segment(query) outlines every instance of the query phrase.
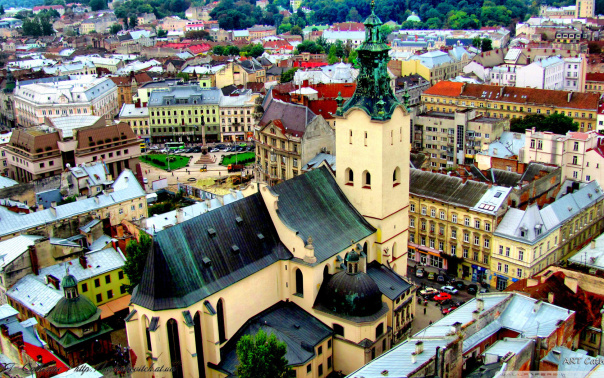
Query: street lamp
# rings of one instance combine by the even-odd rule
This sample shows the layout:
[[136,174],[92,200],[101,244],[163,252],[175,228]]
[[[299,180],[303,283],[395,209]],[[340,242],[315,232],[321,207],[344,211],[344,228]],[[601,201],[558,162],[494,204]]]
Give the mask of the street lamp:
[[[166,152],[167,156],[166,160],[167,164],[167,172],[171,172],[170,166],[170,162],[169,158],[170,148],[166,148]],[[175,141],[174,128],[175,127],[170,127],[173,133],[173,141]]]

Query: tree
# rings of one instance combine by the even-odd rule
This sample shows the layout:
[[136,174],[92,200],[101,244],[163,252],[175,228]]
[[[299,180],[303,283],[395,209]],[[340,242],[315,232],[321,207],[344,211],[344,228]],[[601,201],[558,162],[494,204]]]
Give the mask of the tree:
[[23,20],[22,29],[22,34],[26,36],[38,37],[42,35],[42,29],[40,24],[37,19],[35,19],[27,18]]
[[190,79],[189,73],[179,72],[176,76],[183,79],[185,81],[183,82],[188,82]]
[[167,31],[160,28],[160,29],[157,30],[157,34],[156,32],[158,38],[165,38],[167,35]]
[[231,56],[235,56],[240,54],[240,50],[237,46],[231,45],[225,48],[223,56],[224,55]]
[[482,42],[481,38],[477,36],[472,39],[472,46],[478,49],[482,48],[481,47],[481,42]]
[[123,270],[128,277],[130,284],[127,288],[128,293],[132,293],[132,290],[140,283],[144,270],[147,258],[152,246],[152,240],[149,235],[144,232],[140,232],[139,241],[131,240],[126,247],[126,259]]
[[185,33],[185,38],[190,39],[199,40],[203,39],[207,40],[209,37],[209,32],[205,30],[192,30]]
[[129,21],[129,25],[131,29],[135,28],[137,26],[138,22],[138,20],[136,16],[131,16]]
[[89,3],[90,6],[92,11],[96,11],[106,9],[107,7],[106,1],[104,0],[91,0]]
[[484,38],[486,39],[482,39],[481,44],[481,51],[484,52],[491,51],[492,49],[492,40],[488,38]]
[[280,83],[285,83],[290,82],[293,80],[295,73],[299,68],[300,67],[295,67],[286,71],[281,74]]
[[353,49],[350,53],[347,60],[349,64],[350,63],[354,65],[353,66],[357,69],[361,68],[357,60],[358,56],[358,54],[357,50]]
[[285,356],[287,352],[287,345],[283,342],[279,341],[274,334],[267,335],[261,328],[255,336],[249,335],[244,335],[238,342],[236,348],[239,364],[236,369],[236,375],[241,378],[287,378],[291,373],[291,369]]
[[213,47],[212,52],[214,55],[218,55],[222,56],[225,55],[225,47],[220,45],[217,45]]
[[48,18],[44,17],[39,18],[39,19],[41,31],[41,35],[45,36],[49,36],[55,34],[54,28],[53,27]]
[[303,36],[303,31],[301,27],[297,25],[294,25],[290,30],[290,34],[294,35],[298,35]]
[[347,18],[348,21],[356,22],[360,22],[361,21],[361,17],[359,13],[355,7],[352,7],[348,13]]
[[116,24],[111,25],[110,29],[110,33],[112,34],[116,34],[123,29],[122,25],[118,23],[114,23]]
[[327,56],[328,64],[330,64],[331,65],[336,63],[338,60],[337,56],[336,55],[336,48],[335,44],[332,44],[329,50],[328,57]]
[[5,12],[3,5],[0,5],[0,15],[3,15]]
[[519,132],[523,133],[527,129],[535,128],[538,131],[549,131],[556,134],[564,135],[569,131],[577,131],[579,126],[577,122],[574,122],[572,118],[559,113],[555,113],[549,116],[545,116],[542,114],[534,114],[528,115],[523,118],[515,118],[510,121],[510,130],[514,132]]

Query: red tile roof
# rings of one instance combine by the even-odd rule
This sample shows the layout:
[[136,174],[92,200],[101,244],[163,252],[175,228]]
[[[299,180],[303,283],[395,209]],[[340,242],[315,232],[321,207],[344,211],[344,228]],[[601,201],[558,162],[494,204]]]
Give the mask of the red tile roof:
[[430,95],[434,95],[452,97],[456,97],[460,95],[463,87],[463,83],[454,82],[446,81],[440,81],[434,85],[423,92],[423,94]]
[[202,44],[192,45],[188,47],[189,51],[194,54],[200,54],[209,51],[211,48],[212,47],[208,44],[204,44],[206,43]]
[[547,302],[549,292],[553,293],[554,297],[553,304],[576,312],[575,325],[575,329],[579,330],[589,326],[600,328],[601,315],[600,310],[604,305],[604,296],[594,293],[586,291],[578,286],[576,294],[564,284],[565,274],[559,271],[552,274],[548,277],[540,276],[535,278],[540,280],[536,286],[527,287],[528,279],[523,279],[513,283],[507,287],[505,291],[520,291],[528,294],[533,298]]
[[424,94],[463,98],[468,99],[499,101],[519,104],[549,106],[553,107],[562,108],[580,109],[594,111],[598,111],[599,95],[591,93],[580,93],[555,90],[550,90],[527,88],[509,87],[505,87],[493,85],[471,84],[467,84],[445,81],[441,81],[425,91]]
[[325,119],[334,119],[333,115],[337,109],[337,102],[332,99],[323,99],[321,100],[309,101],[309,109],[317,115],[321,115]]
[[586,81],[591,81],[604,82],[604,73],[586,73]]
[[329,29],[336,31],[365,31],[365,27],[363,23],[359,22],[345,22],[341,23],[336,23]]

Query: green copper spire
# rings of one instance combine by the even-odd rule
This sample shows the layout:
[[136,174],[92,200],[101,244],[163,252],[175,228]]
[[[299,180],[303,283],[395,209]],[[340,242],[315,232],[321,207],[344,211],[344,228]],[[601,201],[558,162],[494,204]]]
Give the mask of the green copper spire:
[[341,116],[349,109],[355,107],[363,109],[372,119],[379,120],[385,120],[390,119],[395,108],[399,103],[394,95],[390,85],[390,79],[387,69],[387,64],[390,59],[388,53],[389,47],[383,42],[380,27],[383,24],[374,11],[376,1],[372,0],[371,5],[371,13],[364,23],[366,30],[365,40],[358,49],[358,57],[357,61],[360,62],[360,70],[357,79],[357,86],[354,95],[342,107],[338,107],[336,114]]

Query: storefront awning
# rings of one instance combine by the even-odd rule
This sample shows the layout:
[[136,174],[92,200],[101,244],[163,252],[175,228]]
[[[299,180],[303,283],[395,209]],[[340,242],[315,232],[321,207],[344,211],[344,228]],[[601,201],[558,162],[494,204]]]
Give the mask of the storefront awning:
[[128,308],[131,300],[131,295],[127,295],[99,306],[101,310],[101,319],[105,319],[114,315],[115,313]]

